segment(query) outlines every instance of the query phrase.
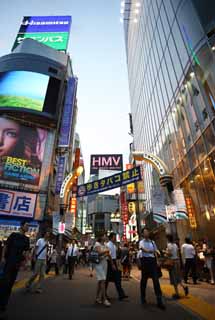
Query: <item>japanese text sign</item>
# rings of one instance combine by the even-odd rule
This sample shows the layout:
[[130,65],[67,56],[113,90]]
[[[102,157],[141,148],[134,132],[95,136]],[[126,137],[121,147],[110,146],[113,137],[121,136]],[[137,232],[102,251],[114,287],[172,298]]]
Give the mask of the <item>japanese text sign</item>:
[[91,155],[91,161],[90,170],[90,174],[98,174],[99,170],[100,169],[105,170],[122,171],[123,169],[123,155],[119,154],[111,154],[109,155]]
[[67,88],[66,92],[64,108],[62,118],[60,132],[59,141],[58,143],[59,147],[68,147],[70,143],[70,139],[72,127],[73,116],[74,112],[73,113],[76,96],[77,86],[77,78],[73,77],[70,77],[67,84]]
[[82,185],[78,186],[77,195],[77,197],[81,197],[86,196],[93,194],[102,192],[120,187],[131,183],[135,181],[139,181],[141,178],[141,172],[140,167],[134,167],[134,168],[119,173],[99,180]]
[[36,204],[37,196],[36,194],[23,192],[19,192],[10,190],[0,189],[0,215],[15,216],[25,217],[28,218],[33,218]]
[[57,166],[57,175],[56,179],[55,192],[56,194],[60,194],[61,186],[63,182],[64,178],[65,164],[65,157],[63,156],[59,156]]
[[66,51],[68,43],[69,36],[71,24],[71,20],[72,20],[71,16],[24,16],[19,31],[12,49],[13,50],[26,38],[30,38],[40,42],[57,50]]

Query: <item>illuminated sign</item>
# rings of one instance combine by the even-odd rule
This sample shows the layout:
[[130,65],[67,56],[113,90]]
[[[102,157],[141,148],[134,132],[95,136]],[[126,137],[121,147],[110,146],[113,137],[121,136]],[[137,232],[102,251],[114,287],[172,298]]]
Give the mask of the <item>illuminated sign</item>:
[[0,72],[0,108],[7,107],[9,108],[14,107],[19,108],[19,107],[33,110],[37,111],[42,112],[46,95],[49,80],[49,76],[38,73],[26,71],[10,71],[6,72]]
[[129,213],[134,214],[132,213],[136,212],[136,209],[135,202],[129,202],[128,205],[128,209]]
[[14,191],[10,190],[0,189],[0,215],[4,215],[13,217],[16,216],[29,218],[33,218],[36,204],[37,196],[36,194],[23,192]]
[[40,175],[41,169],[44,156],[47,136],[47,130],[39,128],[34,128],[25,126],[18,122],[8,118],[0,117],[0,135],[2,139],[0,147],[0,179],[5,180],[12,181],[16,181],[30,184],[35,185],[39,185]]
[[74,215],[76,215],[77,207],[77,198],[76,197],[72,197],[71,199],[70,206],[70,212]]
[[126,199],[126,192],[122,191],[124,192],[121,192],[120,197],[120,202],[121,212],[123,224],[123,241],[126,241],[127,240],[126,233],[127,227],[126,227],[128,223],[129,219],[128,214],[128,207]]
[[13,46],[12,51],[26,38],[30,38],[42,43],[54,49],[62,51],[66,51],[68,44],[69,36],[71,25],[71,16],[24,16],[23,20]]
[[56,111],[59,91],[60,85],[60,80],[40,73],[19,70],[19,71],[0,72],[0,110],[13,110],[24,109],[23,111],[27,112],[31,112],[44,113],[44,115],[49,114],[52,116],[56,116]]
[[139,181],[141,178],[141,172],[140,167],[134,167],[134,168],[119,173],[99,180],[87,183],[88,184],[79,185],[78,188],[77,193],[77,197],[89,196],[89,195],[113,189],[120,187],[124,185],[127,185],[135,181]]
[[100,169],[105,170],[122,171],[123,169],[123,155],[119,154],[115,154],[113,155],[91,155],[91,161],[90,170],[90,174],[98,174],[99,170]]
[[195,213],[193,206],[192,199],[191,197],[185,197],[185,198],[187,209],[188,216],[191,228],[195,229],[197,228],[197,224],[196,220]]

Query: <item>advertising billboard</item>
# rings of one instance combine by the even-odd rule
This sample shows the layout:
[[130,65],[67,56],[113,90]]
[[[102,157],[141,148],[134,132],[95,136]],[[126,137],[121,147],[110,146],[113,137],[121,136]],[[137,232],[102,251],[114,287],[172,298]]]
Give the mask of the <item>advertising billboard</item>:
[[20,123],[20,122],[7,118],[0,116],[0,179],[10,181],[15,181],[35,185],[39,185],[40,175],[44,155],[47,136],[48,133],[47,130],[36,127],[29,127]]
[[11,71],[7,72],[0,72],[0,107],[20,107],[38,111],[42,112],[46,95],[47,87],[48,87],[49,77],[43,74],[26,71]]
[[67,88],[65,98],[64,108],[62,118],[60,132],[58,145],[60,146],[58,147],[68,147],[70,143],[71,131],[72,130],[73,114],[75,101],[77,88],[77,78],[73,77],[70,77],[67,84]]
[[35,207],[36,205],[37,195],[33,193],[20,192],[11,190],[0,189],[0,215],[12,216],[16,216],[29,218],[33,218],[34,216]]
[[69,36],[71,25],[72,20],[71,16],[24,16],[20,28],[14,43],[12,50],[13,50],[26,38],[30,38],[40,42],[54,49],[61,51],[66,51],[68,44]]
[[60,80],[53,78],[43,74],[27,71],[9,71],[7,72],[0,72],[0,110],[20,108],[25,109],[28,111],[45,112],[50,114],[55,115],[58,96],[60,85]]
[[105,170],[122,171],[123,169],[123,155],[121,154],[111,154],[109,155],[91,155],[91,161],[90,170],[90,174],[98,174],[99,170],[100,169]]

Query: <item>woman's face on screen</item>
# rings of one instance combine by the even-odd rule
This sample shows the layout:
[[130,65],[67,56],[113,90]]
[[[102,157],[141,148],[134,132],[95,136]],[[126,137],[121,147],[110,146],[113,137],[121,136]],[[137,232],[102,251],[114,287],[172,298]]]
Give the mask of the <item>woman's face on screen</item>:
[[0,157],[10,155],[13,151],[19,139],[20,133],[20,128],[19,124],[11,120],[0,117]]

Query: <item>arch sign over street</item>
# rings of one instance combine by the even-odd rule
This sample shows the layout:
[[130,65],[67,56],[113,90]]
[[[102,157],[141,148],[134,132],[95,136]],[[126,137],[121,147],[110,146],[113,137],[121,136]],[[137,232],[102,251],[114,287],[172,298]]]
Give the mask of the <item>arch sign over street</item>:
[[[77,197],[82,197],[87,196],[98,193],[113,189],[138,181],[142,179],[141,170],[142,169],[138,166],[133,168],[98,180],[81,185],[77,186]],[[62,185],[60,194],[60,198],[63,199],[68,191],[73,179],[74,175],[74,174],[70,173],[65,179]]]

